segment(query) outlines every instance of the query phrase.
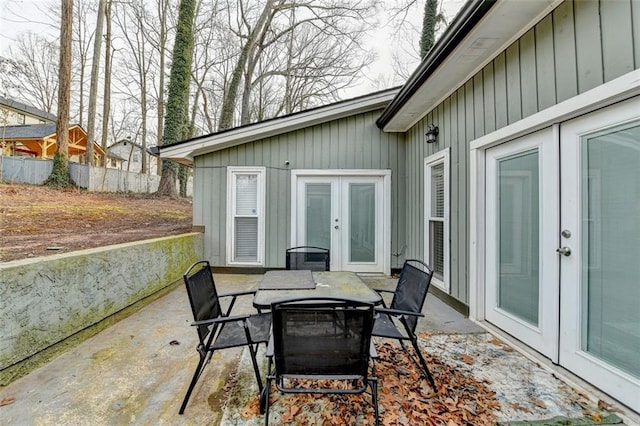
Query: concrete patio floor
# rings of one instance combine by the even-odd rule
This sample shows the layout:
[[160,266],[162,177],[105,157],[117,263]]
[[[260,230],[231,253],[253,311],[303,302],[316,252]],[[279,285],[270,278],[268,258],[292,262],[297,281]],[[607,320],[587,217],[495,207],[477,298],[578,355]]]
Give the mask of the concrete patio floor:
[[[236,415],[238,407],[228,407],[227,379],[235,373],[243,350],[228,350],[216,353],[197,385],[184,415],[178,415],[178,410],[198,359],[195,349],[197,342],[195,331],[190,326],[192,319],[184,286],[179,286],[174,290],[152,302],[135,313],[71,349],[35,371],[0,389],[0,401],[14,401],[0,408],[0,425],[60,425],[169,424],[174,425],[259,424],[261,419],[243,420]],[[579,407],[572,407],[572,399],[579,395],[595,407],[602,396],[587,388],[574,389],[557,379],[558,375],[515,351],[513,357],[504,358],[501,363],[478,362],[476,369],[496,383],[496,393],[512,394],[505,398],[523,398],[515,394],[518,388],[525,389],[531,381],[545,375],[544,391],[545,398],[559,403],[518,419],[519,413],[504,413],[510,421],[530,417],[544,419],[559,415],[574,415],[581,412]],[[433,296],[428,296],[425,308],[426,317],[419,322],[420,330],[438,334],[427,339],[426,349],[454,359],[458,350],[478,357],[491,356],[485,347],[493,337],[483,328],[468,320]],[[215,274],[220,293],[253,288],[262,276]],[[396,281],[386,278],[365,278],[371,286],[392,288]],[[239,301],[235,309],[239,312],[252,310],[250,296]],[[615,411],[629,424],[636,424],[637,417],[622,411]],[[529,377],[517,373],[526,370]]]

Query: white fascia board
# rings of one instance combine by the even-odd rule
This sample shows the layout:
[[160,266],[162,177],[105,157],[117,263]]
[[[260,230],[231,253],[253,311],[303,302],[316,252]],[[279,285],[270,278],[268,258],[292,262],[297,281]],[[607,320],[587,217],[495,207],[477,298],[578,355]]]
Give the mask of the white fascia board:
[[201,155],[239,145],[253,141],[266,138],[342,118],[383,108],[394,98],[398,91],[397,89],[377,93],[347,101],[340,102],[306,111],[245,126],[201,137],[187,142],[166,147],[160,147],[160,157],[164,159],[171,159],[184,164],[192,164],[195,157]]
[[479,22],[430,76],[427,80],[384,127],[384,132],[406,132],[493,60],[502,52],[561,4],[564,0],[500,0]]

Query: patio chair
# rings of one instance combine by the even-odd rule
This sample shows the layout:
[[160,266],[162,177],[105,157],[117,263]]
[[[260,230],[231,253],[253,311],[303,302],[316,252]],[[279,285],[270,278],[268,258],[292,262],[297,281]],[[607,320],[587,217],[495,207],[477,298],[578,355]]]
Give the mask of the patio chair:
[[[265,387],[261,393],[260,402],[260,411],[265,414],[265,426],[269,423],[269,397],[272,381],[281,393],[334,394],[362,394],[370,387],[377,425],[378,419],[377,380],[373,360],[376,356],[375,349],[371,343],[371,331],[373,324],[374,309],[372,304],[347,299],[322,297],[291,300],[272,304],[273,330],[267,351],[268,363],[268,373]],[[371,363],[372,375],[368,374]]]
[[[271,319],[271,315],[266,313],[229,316],[238,296],[251,295],[256,291],[244,291],[218,295],[210,265],[208,261],[198,261],[191,265],[183,276],[192,310],[194,321],[191,325],[196,327],[199,341],[196,349],[200,357],[197,367],[180,409],[179,413],[183,414],[192,392],[198,380],[215,351],[229,348],[245,346],[249,348],[255,374],[259,389],[263,388],[260,373],[256,359],[257,344],[268,342]],[[227,309],[223,310],[220,300],[230,298]]]
[[286,270],[301,270],[324,271],[330,271],[330,250],[323,248],[311,246],[300,246],[296,247],[293,247],[286,250]]
[[433,273],[427,264],[417,259],[407,259],[404,264],[395,290],[386,290],[376,289],[380,294],[389,293],[394,294],[391,303],[388,307],[383,297],[383,307],[376,309],[376,316],[372,336],[384,338],[397,339],[404,350],[408,352],[403,341],[410,341],[419,360],[419,364],[427,378],[433,390],[437,392],[434,380],[430,372],[426,362],[419,348],[415,331],[419,317],[423,317],[422,311]]

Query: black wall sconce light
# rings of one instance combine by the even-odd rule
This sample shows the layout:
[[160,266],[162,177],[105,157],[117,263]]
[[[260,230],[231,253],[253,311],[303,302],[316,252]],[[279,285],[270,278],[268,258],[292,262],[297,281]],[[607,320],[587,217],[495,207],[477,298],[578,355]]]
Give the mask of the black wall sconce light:
[[426,139],[426,143],[434,143],[437,141],[437,137],[439,132],[439,128],[433,124],[429,124],[431,125],[428,125],[426,135],[425,133]]

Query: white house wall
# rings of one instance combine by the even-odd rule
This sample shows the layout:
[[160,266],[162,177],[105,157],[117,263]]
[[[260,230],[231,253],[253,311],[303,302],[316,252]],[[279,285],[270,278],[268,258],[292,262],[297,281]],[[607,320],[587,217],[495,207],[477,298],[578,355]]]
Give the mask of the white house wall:
[[[424,158],[450,147],[451,176],[450,189],[450,228],[451,232],[450,281],[451,295],[465,304],[469,304],[469,185],[474,176],[470,176],[469,142],[630,72],[640,67],[640,3],[634,0],[580,0],[564,2],[506,49],[472,78],[460,84],[457,90],[429,113],[406,134],[406,228],[407,257],[424,258]],[[426,127],[431,123],[436,124],[440,131],[437,143],[425,144]]]
[[377,110],[336,120],[196,157],[194,164],[194,225],[202,225],[205,229],[205,256],[214,266],[226,266],[226,210],[227,166],[266,166],[266,234],[265,267],[284,267],[285,251],[290,244],[291,220],[291,169],[391,169],[391,218],[391,268],[401,267],[404,258],[396,254],[404,247],[405,216],[405,197],[404,184],[407,177],[405,164],[404,135],[382,133],[376,126],[375,122],[381,111]]

